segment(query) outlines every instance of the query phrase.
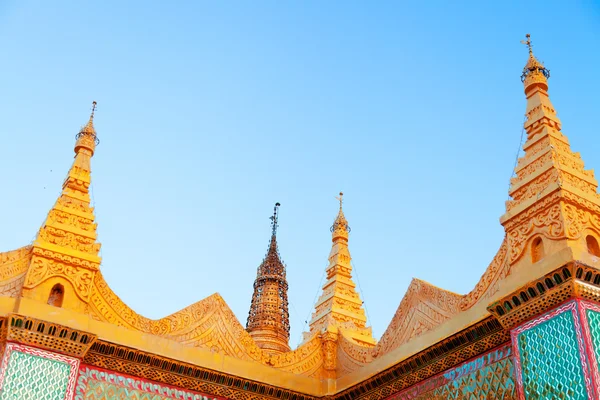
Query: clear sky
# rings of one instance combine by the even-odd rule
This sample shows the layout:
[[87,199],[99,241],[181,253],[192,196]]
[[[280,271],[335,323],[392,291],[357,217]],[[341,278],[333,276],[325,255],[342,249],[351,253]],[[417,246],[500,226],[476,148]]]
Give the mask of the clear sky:
[[525,104],[520,76],[528,51],[519,41],[531,32],[536,55],[551,70],[550,95],[574,150],[581,152],[588,168],[600,168],[599,112],[600,4],[596,1],[556,1],[456,2],[382,1],[143,2],[101,1],[62,2],[0,1],[0,180],[0,252],[29,244],[54,202],[72,160],[74,136],[88,118],[92,99],[98,102],[95,124],[101,142],[93,161],[93,188],[104,276],[115,292],[136,311],[153,319],[165,316],[218,291],[245,326],[256,270],[267,249],[273,203],[281,201],[279,247],[288,271],[292,347],[296,346],[320,288],[331,244],[329,230],[337,211],[336,193],[345,191],[345,212],[351,227],[350,248],[374,335],[381,337],[413,276],[462,294],[472,289],[497,251],[505,231],[499,224],[520,138]]

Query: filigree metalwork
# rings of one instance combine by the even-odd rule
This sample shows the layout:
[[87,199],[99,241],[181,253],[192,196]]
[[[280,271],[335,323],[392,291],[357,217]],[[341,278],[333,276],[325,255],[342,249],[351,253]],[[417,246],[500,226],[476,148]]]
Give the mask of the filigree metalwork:
[[537,61],[533,55],[531,39],[530,34],[526,34],[526,41],[521,41],[521,43],[527,45],[529,50],[530,60],[524,69],[521,77],[521,81],[524,82],[529,74],[534,73],[539,73],[543,75],[546,79],[550,77],[550,71],[543,67],[543,65]]
[[257,270],[257,275],[254,285],[254,289],[246,327],[258,346],[266,351],[277,353],[290,352],[289,341],[290,329],[287,292],[288,288],[285,266],[281,260],[278,250],[277,243],[278,211],[280,203],[276,203],[271,221],[272,227],[272,233],[267,254]]

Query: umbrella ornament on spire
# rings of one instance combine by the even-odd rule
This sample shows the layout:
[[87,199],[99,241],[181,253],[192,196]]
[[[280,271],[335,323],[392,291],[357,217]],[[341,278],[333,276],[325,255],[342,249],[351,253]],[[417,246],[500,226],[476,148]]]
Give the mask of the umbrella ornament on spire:
[[340,192],[336,198],[339,202],[340,208],[337,216],[335,220],[333,225],[331,226],[330,231],[335,234],[336,232],[339,233],[343,232],[347,234],[351,231],[342,209],[343,203],[343,192]]
[[97,102],[93,100],[91,114],[89,120],[87,124],[81,128],[80,132],[76,136],[75,153],[79,153],[81,150],[85,150],[91,153],[89,155],[93,155],[95,148],[99,143],[93,123],[94,115],[96,110]]
[[521,43],[527,46],[529,51],[529,58],[527,63],[523,70],[521,77],[521,81],[525,84],[526,87],[533,83],[545,83],[547,84],[546,80],[550,77],[550,71],[546,68],[535,57],[533,53],[532,48],[531,35],[526,33],[526,40],[522,40]]

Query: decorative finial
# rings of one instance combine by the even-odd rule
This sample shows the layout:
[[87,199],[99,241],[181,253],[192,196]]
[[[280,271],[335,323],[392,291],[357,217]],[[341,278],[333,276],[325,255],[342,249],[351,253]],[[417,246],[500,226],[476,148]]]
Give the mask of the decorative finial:
[[342,209],[343,203],[343,192],[339,192],[339,196],[334,197],[339,201],[339,211],[337,216],[332,227],[330,229],[332,233],[340,228],[346,232],[350,232],[350,228],[345,217]]
[[93,101],[92,108],[89,120],[86,125],[81,128],[79,132],[76,136],[76,142],[74,151],[77,153],[82,149],[87,149],[93,155],[95,148],[99,143],[99,139],[97,137],[95,129],[93,125],[93,120],[96,109],[97,103],[96,101]]
[[521,77],[521,81],[525,84],[526,90],[528,87],[543,86],[546,91],[547,89],[547,80],[550,76],[550,71],[539,62],[534,55],[532,50],[531,35],[526,33],[526,40],[522,40],[521,43],[527,45],[529,52],[529,58],[526,65],[523,70]]
[[273,216],[270,217],[271,221],[272,229],[272,236],[276,236],[278,224],[278,208],[280,207],[280,203],[278,202],[276,203],[275,203]]
[[343,199],[343,192],[340,192],[339,194],[339,198],[337,195],[336,198],[339,202],[340,204],[340,210],[342,209]]
[[528,32],[526,35],[526,40],[521,40],[521,43],[528,46],[530,56],[532,53],[532,46],[530,36],[531,38],[531,36]]
[[92,111],[90,116],[90,120],[93,120],[95,111],[96,111],[97,103],[96,101],[93,101],[92,106]]

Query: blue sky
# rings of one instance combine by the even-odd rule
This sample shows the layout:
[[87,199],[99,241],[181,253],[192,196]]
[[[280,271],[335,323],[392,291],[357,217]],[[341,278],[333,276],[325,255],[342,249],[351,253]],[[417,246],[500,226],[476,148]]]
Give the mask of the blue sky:
[[521,1],[517,2],[360,2],[356,1],[252,2],[82,2],[4,1],[0,3],[1,92],[0,101],[0,174],[3,190],[0,199],[0,252],[29,244],[53,203],[72,160],[74,136],[87,120],[92,99],[98,101],[96,126],[101,143],[93,160],[93,195],[103,256],[102,271],[114,291],[137,312],[155,319],[164,316],[218,291],[245,325],[256,270],[267,249],[273,203],[281,201],[279,247],[288,269],[292,347],[297,345],[320,288],[331,244],[329,228],[337,212],[336,193],[345,191],[345,212],[352,228],[350,249],[375,337],[384,332],[413,276],[462,294],[472,289],[497,251],[504,233],[499,223],[520,138],[525,104],[520,76],[528,51],[518,42],[531,32],[536,54],[551,71],[550,94],[574,150],[581,152],[587,168],[600,168],[599,128],[600,2]]

